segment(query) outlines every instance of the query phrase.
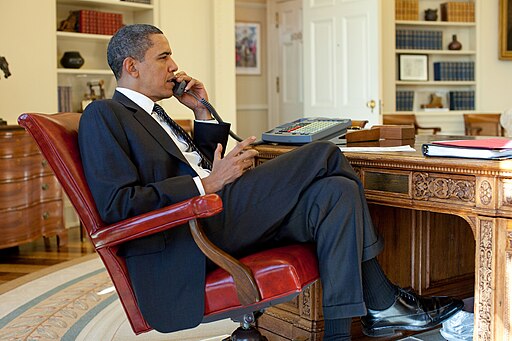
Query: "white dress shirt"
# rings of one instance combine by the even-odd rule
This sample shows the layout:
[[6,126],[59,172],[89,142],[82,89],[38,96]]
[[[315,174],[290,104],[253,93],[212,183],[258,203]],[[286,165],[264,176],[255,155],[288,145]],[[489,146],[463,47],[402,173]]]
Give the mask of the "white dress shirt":
[[115,89],[123,94],[139,106],[158,122],[171,138],[183,155],[189,164],[199,176],[193,178],[194,181],[201,195],[206,194],[202,184],[201,179],[209,175],[210,174],[210,170],[201,167],[201,156],[196,152],[192,150],[182,138],[177,136],[173,129],[153,111],[155,102],[146,96],[140,93],[130,89],[119,87]]

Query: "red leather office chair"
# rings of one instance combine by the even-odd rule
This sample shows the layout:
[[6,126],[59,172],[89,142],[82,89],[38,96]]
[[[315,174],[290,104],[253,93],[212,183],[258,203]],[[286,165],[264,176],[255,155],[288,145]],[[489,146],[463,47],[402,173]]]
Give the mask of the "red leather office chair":
[[[130,282],[124,258],[117,256],[118,247],[124,242],[166,230],[188,222],[194,239],[202,251],[220,267],[207,274],[206,285],[205,309],[203,323],[230,317],[243,324],[233,334],[231,340],[246,339],[248,333],[258,333],[249,323],[253,317],[252,312],[258,311],[268,306],[290,300],[301,292],[307,286],[319,278],[316,254],[312,245],[302,244],[288,246],[265,251],[237,260],[229,256],[210,242],[203,233],[198,219],[214,215],[222,210],[222,203],[218,195],[208,195],[195,198],[107,226],[99,216],[92,196],[87,185],[82,167],[77,139],[80,113],[60,113],[56,114],[24,114],[19,117],[18,121],[34,138],[69,198],[86,230],[91,241],[110,275],[133,331],[138,334],[152,330],[140,312]],[[266,339],[260,336],[251,336],[250,340]]]

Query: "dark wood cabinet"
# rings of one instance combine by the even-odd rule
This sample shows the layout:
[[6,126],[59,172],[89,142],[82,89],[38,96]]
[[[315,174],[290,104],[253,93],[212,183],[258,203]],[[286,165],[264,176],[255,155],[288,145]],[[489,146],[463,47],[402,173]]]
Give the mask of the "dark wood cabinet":
[[50,167],[40,153],[32,138],[21,126],[0,126],[0,249],[19,245],[43,237],[57,236],[57,240],[59,244],[65,241],[66,233],[63,218],[63,209],[62,190]]

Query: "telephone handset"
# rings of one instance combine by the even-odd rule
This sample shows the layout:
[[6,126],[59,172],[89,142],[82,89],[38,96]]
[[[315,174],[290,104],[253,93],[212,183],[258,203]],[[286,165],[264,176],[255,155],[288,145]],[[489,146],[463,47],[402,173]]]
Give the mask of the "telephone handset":
[[[187,83],[186,81],[179,82],[179,83],[174,80],[173,95],[176,96],[182,96],[186,92],[191,95],[202,104],[203,104],[215,119],[221,123],[225,123],[222,119],[218,114],[215,109],[207,100],[203,98],[199,99],[193,92],[189,92],[185,91]],[[230,136],[236,140],[236,141],[241,142],[243,139],[230,130],[229,132]]]

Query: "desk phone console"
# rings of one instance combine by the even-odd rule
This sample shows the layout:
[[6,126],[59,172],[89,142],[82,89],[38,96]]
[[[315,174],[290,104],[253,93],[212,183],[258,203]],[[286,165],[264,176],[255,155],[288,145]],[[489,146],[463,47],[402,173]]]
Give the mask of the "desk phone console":
[[346,133],[347,129],[352,125],[351,119],[319,118],[303,118],[281,125],[262,134],[262,141],[273,143],[294,144],[303,144],[318,140],[335,138]]

